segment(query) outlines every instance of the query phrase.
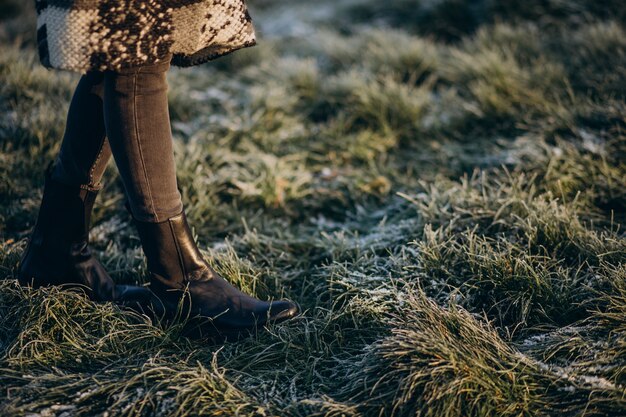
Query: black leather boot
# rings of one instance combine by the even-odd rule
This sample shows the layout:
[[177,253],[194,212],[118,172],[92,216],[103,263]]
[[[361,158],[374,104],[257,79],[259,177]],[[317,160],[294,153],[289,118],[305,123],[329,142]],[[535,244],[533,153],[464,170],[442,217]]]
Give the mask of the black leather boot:
[[194,336],[227,335],[247,329],[253,329],[270,322],[279,322],[293,317],[300,311],[296,304],[287,300],[263,301],[248,295],[233,286],[208,265],[195,243],[184,212],[158,223],[140,221],[134,218],[127,202],[126,207],[130,213],[139,235],[150,275],[150,288],[155,296],[151,308],[163,317],[170,319],[178,314],[190,320],[195,328],[189,333]]
[[89,247],[89,229],[92,208],[99,189],[89,189],[68,185],[55,180],[51,176],[55,161],[51,161],[45,170],[45,179],[43,195],[36,223],[20,261],[17,273],[18,282],[25,286],[39,287],[51,285],[80,286],[93,301],[129,301],[145,299],[147,291],[141,287],[115,285],[112,279],[102,265],[93,255]]

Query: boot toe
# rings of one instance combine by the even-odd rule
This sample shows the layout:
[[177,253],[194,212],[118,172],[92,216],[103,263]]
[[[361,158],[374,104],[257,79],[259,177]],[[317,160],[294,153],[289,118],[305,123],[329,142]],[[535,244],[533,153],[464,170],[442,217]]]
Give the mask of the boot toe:
[[297,304],[293,302],[286,300],[280,300],[271,303],[269,314],[269,321],[276,322],[283,321],[294,317],[298,314],[300,310]]
[[134,303],[138,303],[142,305],[148,305],[152,298],[152,293],[148,288],[140,286],[128,285],[115,285],[115,292],[114,301],[121,304]]

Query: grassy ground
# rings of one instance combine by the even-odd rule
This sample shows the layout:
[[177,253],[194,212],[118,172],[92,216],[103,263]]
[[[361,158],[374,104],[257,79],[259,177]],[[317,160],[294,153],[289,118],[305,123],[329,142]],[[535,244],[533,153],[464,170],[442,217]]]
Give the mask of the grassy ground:
[[[44,165],[58,152],[67,108],[78,75],[44,70],[35,55],[33,10],[4,0],[0,38],[0,264],[0,294],[0,415],[83,416],[217,415],[268,416],[615,416],[626,415],[626,12],[619,1],[576,0],[490,1],[431,0],[251,1],[261,44],[193,69],[173,69],[168,76],[179,183],[188,215],[204,255],[230,280],[260,298],[288,296],[305,307],[303,316],[236,343],[222,345],[179,338],[180,326],[165,328],[110,304],[94,304],[75,292],[19,289],[13,278],[40,203]],[[100,259],[118,282],[144,282],[145,261],[123,205],[121,183],[112,161],[95,209],[92,242]]]

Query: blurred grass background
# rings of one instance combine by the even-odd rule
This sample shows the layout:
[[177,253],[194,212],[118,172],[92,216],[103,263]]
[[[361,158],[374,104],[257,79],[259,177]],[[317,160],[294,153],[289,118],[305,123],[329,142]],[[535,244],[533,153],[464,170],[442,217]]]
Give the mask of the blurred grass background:
[[[190,222],[206,258],[233,283],[262,299],[290,296],[306,309],[303,316],[242,341],[223,345],[180,338],[180,325],[166,328],[109,304],[93,304],[74,292],[20,289],[12,279],[40,204],[44,165],[58,153],[69,100],[79,75],[45,70],[36,57],[34,7],[28,2],[1,0],[0,5],[0,271],[0,379],[0,415],[83,416],[220,415],[367,416],[626,416],[626,155],[625,122],[626,62],[625,9],[620,1],[562,0],[503,1],[422,0],[248,1],[260,44],[199,67],[169,71],[170,106],[180,187]],[[123,207],[121,182],[111,161],[95,209],[91,239],[100,259],[118,282],[141,283],[145,278],[145,264],[136,234]]]

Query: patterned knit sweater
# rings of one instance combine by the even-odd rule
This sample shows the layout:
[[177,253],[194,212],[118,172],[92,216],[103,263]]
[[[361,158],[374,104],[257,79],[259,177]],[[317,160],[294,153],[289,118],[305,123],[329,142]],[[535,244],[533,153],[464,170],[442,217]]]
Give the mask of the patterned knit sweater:
[[172,65],[183,67],[200,64],[239,49],[256,44],[255,31],[244,0],[35,0],[37,15],[37,35],[39,58],[44,67],[69,70],[84,73],[89,70],[115,70],[147,63],[156,63],[172,53]]

